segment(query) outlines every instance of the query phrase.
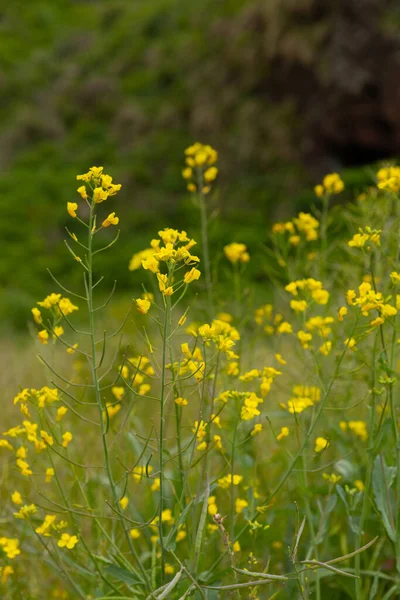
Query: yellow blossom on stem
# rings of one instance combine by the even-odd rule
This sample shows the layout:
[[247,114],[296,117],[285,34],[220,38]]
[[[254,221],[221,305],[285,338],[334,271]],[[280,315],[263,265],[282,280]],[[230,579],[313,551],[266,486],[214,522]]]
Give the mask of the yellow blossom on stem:
[[119,504],[122,510],[125,510],[128,505],[129,501],[128,497],[126,495],[119,500]]
[[146,299],[139,298],[135,300],[138,311],[143,314],[147,314],[150,308],[151,304],[149,300],[147,299]]
[[87,199],[88,197],[86,187],[84,184],[77,189],[78,194],[83,198],[81,199]]
[[326,449],[328,447],[329,443],[330,442],[326,439],[322,437],[317,437],[315,441],[314,451],[317,453],[319,453]]
[[13,503],[17,505],[22,505],[23,503],[22,496],[19,491],[14,491],[11,496],[11,499]]
[[175,403],[179,406],[186,406],[188,404],[188,400],[184,398],[180,397],[178,397],[175,399]]
[[282,427],[280,432],[277,436],[277,440],[280,441],[286,437],[289,436],[289,428],[285,426],[283,427]]
[[48,340],[49,336],[48,331],[44,329],[38,332],[37,336],[39,340],[42,344],[48,344]]
[[50,483],[55,474],[54,468],[50,467],[46,469],[45,477],[45,481],[46,483]]
[[254,427],[250,434],[253,437],[262,431],[262,424],[258,423],[254,425]]
[[241,243],[232,243],[225,246],[224,251],[226,257],[230,262],[234,264],[239,262],[244,264],[250,260],[250,256],[248,252],[245,244]]
[[248,506],[248,502],[244,499],[238,498],[236,498],[235,503],[235,512],[238,514],[242,513],[244,509]]
[[73,437],[71,432],[67,431],[62,436],[62,445],[64,448],[68,448],[67,447],[72,440]]
[[78,204],[74,202],[67,202],[67,211],[71,217],[75,218],[77,215],[76,210],[77,212],[78,206]]
[[110,213],[106,219],[102,222],[102,227],[106,228],[112,225],[117,225],[119,222],[119,218],[115,216],[115,212],[111,213]]
[[60,548],[73,549],[78,542],[78,540],[77,536],[68,534],[69,533],[63,533],[57,543],[57,544]]
[[184,275],[184,284],[188,284],[200,278],[201,272],[197,269],[193,267],[193,268]]

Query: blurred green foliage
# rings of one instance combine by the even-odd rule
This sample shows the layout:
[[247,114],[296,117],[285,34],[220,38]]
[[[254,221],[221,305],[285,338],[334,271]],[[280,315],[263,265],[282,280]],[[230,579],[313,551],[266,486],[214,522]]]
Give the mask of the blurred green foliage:
[[[76,200],[76,175],[93,165],[100,165],[124,186],[119,196],[103,209],[117,211],[124,234],[115,251],[120,255],[114,264],[111,252],[102,266],[127,291],[135,280],[125,267],[132,253],[146,246],[156,230],[167,225],[186,229],[195,237],[198,232],[198,214],[187,196],[181,174],[184,148],[196,139],[214,145],[220,152],[219,197],[209,200],[220,212],[211,224],[211,243],[216,252],[233,239],[253,245],[263,243],[270,213],[286,216],[294,211],[293,202],[299,208],[307,207],[314,200],[310,185],[316,178],[302,165],[298,141],[304,132],[293,100],[273,87],[275,61],[284,60],[313,68],[322,80],[330,79],[328,64],[320,55],[329,27],[329,14],[314,18],[311,0],[268,0],[236,0],[189,2],[185,0],[100,0],[95,2],[63,0],[13,1],[3,8],[0,21],[1,89],[0,133],[1,239],[4,247],[0,260],[0,316],[18,322],[26,307],[53,289],[46,267],[62,279],[76,278],[76,269],[63,245],[65,225],[72,223],[66,212],[66,202]],[[366,175],[350,174],[348,179],[364,185]]]

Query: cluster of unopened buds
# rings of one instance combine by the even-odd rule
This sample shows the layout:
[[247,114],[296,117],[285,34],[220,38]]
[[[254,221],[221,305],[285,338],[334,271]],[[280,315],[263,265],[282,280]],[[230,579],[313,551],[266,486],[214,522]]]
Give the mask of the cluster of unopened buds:
[[218,159],[218,154],[216,150],[209,145],[204,145],[200,143],[195,143],[185,150],[185,157],[186,166],[182,171],[182,176],[187,182],[187,190],[190,192],[200,192],[205,195],[210,192],[212,183],[216,178],[218,174],[218,170],[215,164]]

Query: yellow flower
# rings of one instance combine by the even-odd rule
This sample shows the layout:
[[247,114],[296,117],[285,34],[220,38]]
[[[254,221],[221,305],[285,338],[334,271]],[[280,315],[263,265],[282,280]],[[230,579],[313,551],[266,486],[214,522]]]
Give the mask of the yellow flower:
[[109,194],[109,192],[102,189],[104,188],[100,187],[96,187],[93,192],[93,199],[95,203],[100,203],[104,201],[108,198]]
[[160,478],[156,478],[155,477],[154,482],[151,487],[151,490],[154,491],[159,491],[160,487]]
[[46,329],[39,331],[37,335],[39,340],[42,344],[47,344],[48,342],[49,335]]
[[364,483],[360,480],[356,480],[355,479],[354,484],[358,491],[363,492],[365,488]]
[[319,351],[320,353],[326,356],[327,356],[330,354],[332,347],[332,342],[330,341],[326,341],[320,346]]
[[[297,336],[301,344],[304,349],[308,349],[309,347],[309,343],[312,339],[312,335],[311,334],[301,330],[297,332]],[[294,300],[293,300],[290,302],[298,302]]]
[[77,189],[77,191],[83,199],[87,199],[88,195],[87,194],[86,187],[84,184]]
[[258,423],[259,424],[256,424],[250,434],[253,437],[262,431],[262,424]]
[[289,434],[289,428],[285,426],[286,427],[282,427],[280,432],[277,436],[277,440],[280,441],[285,437],[287,437]]
[[43,321],[40,310],[35,307],[31,309],[31,310],[33,317],[36,323],[41,324]]
[[283,365],[283,366],[287,364],[287,361],[283,359],[283,357],[278,353],[277,353],[274,355],[279,364]]
[[4,448],[9,450],[13,450],[13,446],[6,440],[2,439],[0,439],[0,448]]
[[77,212],[78,207],[78,204],[74,202],[67,202],[67,211],[71,217],[75,218],[77,215],[76,210]]
[[353,338],[347,338],[344,343],[350,349],[354,350],[356,347],[356,343],[357,343],[355,339]]
[[244,477],[234,474],[233,477],[231,473],[217,480],[217,482],[218,486],[223,489],[228,489],[231,485],[235,485],[235,486],[239,485],[242,481]]
[[71,441],[72,441],[73,437],[71,432],[67,431],[62,435],[63,443],[62,441],[62,445],[64,448],[68,448],[67,447]]
[[12,559],[19,555],[21,552],[19,548],[19,540],[14,538],[0,537],[0,547],[9,559]]
[[204,180],[208,183],[209,183],[215,180],[218,174],[218,169],[215,167],[209,167],[204,173]]
[[151,304],[149,300],[147,299],[142,299],[140,298],[135,300],[138,311],[143,314],[147,314],[150,308]]
[[46,431],[42,430],[40,432],[41,437],[46,444],[50,446],[52,446],[54,442],[52,436],[49,435]]
[[322,437],[317,437],[315,441],[315,445],[314,450],[316,453],[320,453],[321,452],[328,447],[329,443],[328,440]]
[[244,263],[248,262],[250,260],[250,256],[248,252],[247,253],[247,248],[245,244],[241,243],[232,243],[225,246],[224,251],[226,257],[230,262],[234,264],[239,262]]
[[186,272],[184,276],[184,284],[188,284],[200,278],[201,272],[197,269],[193,267],[190,271]]
[[186,315],[182,315],[178,321],[178,326],[183,326],[185,323],[187,318]]
[[120,506],[122,510],[125,510],[128,505],[129,501],[128,497],[127,496],[123,496],[119,501]]
[[325,480],[332,484],[335,484],[339,482],[342,478],[340,475],[323,473],[322,476]]
[[341,323],[343,321],[345,316],[347,315],[348,311],[347,307],[343,306],[338,311],[338,319]]
[[21,492],[16,491],[15,490],[11,496],[11,498],[12,502],[17,505],[22,505],[23,501],[22,502],[22,497],[20,493]]
[[175,403],[179,406],[186,406],[188,404],[188,400],[184,398],[180,397],[179,397],[175,399]]
[[234,552],[240,552],[241,549],[240,544],[238,540],[236,540],[233,544],[232,548]]
[[[111,402],[106,402],[106,411],[109,419],[112,419],[121,409],[121,405],[117,403],[115,404],[109,403]],[[106,415],[104,415],[105,420],[106,419]]]
[[278,326],[277,331],[278,334],[285,334],[283,333],[291,334],[293,331],[292,325],[288,322],[284,321]]
[[307,302],[304,300],[291,300],[290,303],[290,307],[296,312],[304,312],[307,308]]
[[141,534],[139,529],[135,528],[131,529],[130,528],[129,534],[132,540],[140,538]]
[[324,194],[324,186],[319,184],[314,187],[314,191],[317,197],[322,197]]
[[321,184],[317,185],[314,189],[315,192],[318,197],[322,197],[325,193],[330,194],[338,194],[344,190],[344,184],[340,177],[338,173],[332,173],[325,176]]
[[31,505],[25,505],[16,513],[14,513],[14,517],[20,519],[25,519],[29,516],[34,515],[37,511],[37,507],[33,504],[29,504]]
[[215,516],[213,515],[217,514],[218,510],[216,502],[216,496],[210,496],[208,499],[208,512],[210,516]]
[[185,179],[191,179],[193,172],[192,168],[188,167],[186,167],[186,168],[182,170],[182,177]]
[[35,530],[36,533],[45,536],[43,537],[48,537],[52,534],[50,532],[54,523],[56,519],[56,515],[46,515],[44,521],[41,526],[37,527]]
[[66,352],[69,354],[73,354],[78,347],[78,343],[73,344],[70,348],[69,346],[66,350]]
[[178,531],[176,538],[176,542],[180,542],[181,541],[187,537],[187,534],[185,530],[182,529]]
[[51,467],[46,469],[45,477],[45,481],[46,483],[50,483],[52,479],[55,474],[54,468]]
[[348,428],[358,437],[363,441],[365,441],[368,439],[368,435],[367,426],[365,422],[360,420],[356,421],[349,421],[348,424]]
[[117,217],[115,217],[115,212],[111,213],[110,213],[106,219],[102,222],[102,227],[106,228],[112,225],[117,225],[119,222],[119,218]]
[[237,514],[239,514],[248,506],[248,502],[244,499],[238,498],[236,498],[235,503],[235,510]]
[[73,549],[78,542],[78,540],[77,536],[68,534],[69,533],[63,533],[57,544],[60,548],[64,547],[68,549]]
[[54,332],[53,337],[55,338],[59,337],[64,334],[64,330],[62,326],[55,326],[54,328]]
[[60,422],[67,412],[68,410],[68,408],[63,406],[57,409],[56,417],[56,421],[59,422]]
[[1,583],[1,584],[5,585],[10,575],[14,574],[14,568],[9,565],[7,565],[3,567],[0,567]]
[[120,401],[123,397],[125,393],[125,388],[122,386],[113,386],[111,389],[112,393],[117,400]]
[[400,274],[395,271],[393,271],[392,273],[391,271],[390,277],[393,284],[396,285],[400,284]]

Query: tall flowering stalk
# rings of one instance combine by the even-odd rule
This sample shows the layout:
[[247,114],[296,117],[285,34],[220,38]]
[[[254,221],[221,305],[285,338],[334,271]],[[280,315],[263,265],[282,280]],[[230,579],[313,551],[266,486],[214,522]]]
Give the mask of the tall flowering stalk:
[[204,145],[196,142],[185,150],[186,162],[187,166],[183,169],[182,174],[187,183],[187,190],[192,193],[197,195],[201,217],[201,230],[203,261],[205,272],[206,288],[207,292],[210,317],[214,316],[214,309],[213,288],[209,252],[208,229],[207,204],[207,195],[210,193],[212,185],[218,174],[218,170],[215,165],[218,159],[218,154],[216,150],[208,145]]

